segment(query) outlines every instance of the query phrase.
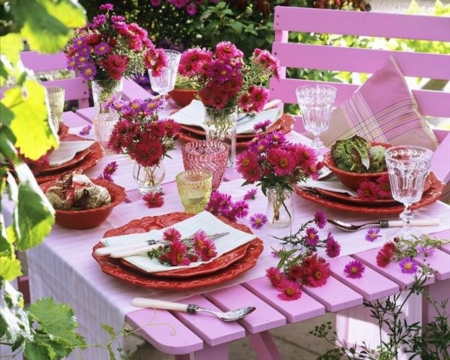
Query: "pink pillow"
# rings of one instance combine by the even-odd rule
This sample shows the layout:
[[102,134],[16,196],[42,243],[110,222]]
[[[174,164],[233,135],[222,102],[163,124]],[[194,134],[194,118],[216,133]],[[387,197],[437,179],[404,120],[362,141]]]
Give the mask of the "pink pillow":
[[329,129],[322,134],[321,138],[325,145],[329,147],[337,140],[349,138],[356,134],[370,141],[389,143],[393,145],[407,145],[412,144],[435,150],[438,145],[438,141],[426,122],[417,110],[417,104],[405,81],[403,76],[394,58],[390,57],[386,64],[378,70],[348,99],[332,112]]

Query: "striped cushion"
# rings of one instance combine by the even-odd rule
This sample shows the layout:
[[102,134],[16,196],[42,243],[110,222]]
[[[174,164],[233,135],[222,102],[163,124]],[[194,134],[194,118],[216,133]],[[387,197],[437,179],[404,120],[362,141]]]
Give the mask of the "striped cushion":
[[321,138],[325,145],[329,147],[337,140],[349,138],[356,134],[360,135],[370,141],[389,143],[393,145],[402,145],[413,144],[435,150],[438,145],[438,141],[426,122],[417,110],[417,104],[407,85],[405,80],[393,57],[390,57],[387,63],[373,74],[355,93],[340,106],[335,109],[332,114],[329,129],[322,134]]

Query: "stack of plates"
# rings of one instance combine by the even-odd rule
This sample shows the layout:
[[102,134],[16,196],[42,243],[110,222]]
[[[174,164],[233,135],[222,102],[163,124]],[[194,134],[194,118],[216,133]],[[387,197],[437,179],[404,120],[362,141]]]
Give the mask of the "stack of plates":
[[[148,273],[132,264],[125,259],[117,259],[107,256],[100,256],[95,254],[95,250],[104,246],[100,241],[93,249],[93,256],[100,265],[103,272],[137,286],[153,288],[171,289],[175,290],[184,289],[189,289],[213,285],[229,280],[252,268],[263,250],[263,242],[257,238],[197,267],[183,268],[176,270],[164,271]],[[132,221],[121,227],[107,231],[104,237],[118,236],[138,232],[149,231],[155,228],[159,229],[168,227],[194,216],[186,213],[177,212],[164,215],[147,217]],[[228,225],[245,232],[251,233],[250,229],[244,225],[233,223],[223,218],[219,218]]]
[[104,150],[98,142],[90,140],[87,140],[76,135],[70,134],[61,139],[59,148],[53,151],[48,155],[49,159],[49,166],[46,167],[33,172],[38,183],[40,184],[45,182],[54,180],[65,172],[78,170],[82,172],[94,166],[104,155]]
[[[345,193],[331,191],[318,188],[311,189],[302,187],[299,183],[295,188],[296,193],[306,199],[334,209],[352,212],[370,214],[400,214],[404,209],[404,205],[394,200],[363,200]],[[412,205],[412,209],[416,209],[433,203],[440,197],[445,184],[437,178],[433,172],[430,172],[421,201]]]

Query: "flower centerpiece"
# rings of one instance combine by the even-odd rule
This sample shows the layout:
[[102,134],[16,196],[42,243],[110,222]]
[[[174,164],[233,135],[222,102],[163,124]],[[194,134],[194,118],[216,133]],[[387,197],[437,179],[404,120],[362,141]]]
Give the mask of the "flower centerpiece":
[[113,13],[113,4],[102,4],[99,9],[102,13],[96,16],[85,26],[76,30],[73,39],[64,50],[68,61],[68,68],[79,72],[87,81],[93,81],[93,93],[94,101],[99,107],[99,112],[104,112],[103,103],[120,88],[122,78],[135,76],[144,73],[147,69],[151,69],[153,73],[159,73],[166,64],[166,58],[162,49],[157,49],[148,37],[147,31],[135,23],[127,24],[124,17]]
[[111,111],[117,111],[120,117],[113,129],[107,146],[113,152],[117,154],[123,153],[128,155],[135,163],[133,174],[138,184],[138,189],[141,193],[158,192],[165,173],[162,161],[164,157],[170,157],[167,153],[175,147],[175,139],[180,130],[180,125],[171,119],[159,119],[157,110],[160,105],[160,101],[148,99],[148,100],[135,99],[127,101],[118,99],[106,104],[106,108]]
[[243,52],[230,42],[221,42],[216,45],[215,51],[199,48],[193,48],[186,51],[182,54],[178,71],[180,76],[188,79],[192,84],[196,84],[195,88],[198,92],[198,98],[205,104],[206,114],[205,122],[207,129],[207,139],[215,139],[223,140],[229,131],[234,127],[236,122],[237,110],[248,113],[261,111],[268,100],[268,91],[264,86],[271,76],[279,77],[279,65],[277,59],[267,51],[255,49],[250,59],[249,64],[245,64]]
[[291,205],[291,198],[293,187],[296,183],[304,181],[309,177],[318,179],[318,172],[324,165],[318,161],[316,152],[311,148],[303,144],[288,142],[283,134],[276,131],[268,133],[267,128],[270,124],[269,120],[254,125],[256,135],[248,145],[246,150],[239,154],[237,158],[237,170],[245,180],[244,185],[256,183],[268,198],[267,217],[270,225],[278,227],[287,227],[292,223],[293,209]]

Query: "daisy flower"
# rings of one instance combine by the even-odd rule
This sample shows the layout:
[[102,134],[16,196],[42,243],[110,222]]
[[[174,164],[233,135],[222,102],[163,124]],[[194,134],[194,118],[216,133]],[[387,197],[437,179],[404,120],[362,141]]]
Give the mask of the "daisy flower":
[[260,229],[266,224],[268,220],[266,216],[267,215],[261,214],[263,213],[259,213],[257,214],[256,214],[251,217],[250,218],[251,227],[254,229]]
[[164,203],[164,199],[161,193],[157,192],[151,192],[144,195],[143,200],[145,201],[148,208],[153,208],[162,207]]
[[383,237],[379,234],[380,230],[381,229],[370,228],[367,232],[365,236],[365,240],[372,242],[381,237]]
[[360,279],[365,270],[365,267],[360,261],[354,260],[345,265],[344,270],[344,272],[348,278],[353,279]]

